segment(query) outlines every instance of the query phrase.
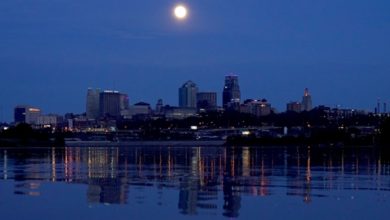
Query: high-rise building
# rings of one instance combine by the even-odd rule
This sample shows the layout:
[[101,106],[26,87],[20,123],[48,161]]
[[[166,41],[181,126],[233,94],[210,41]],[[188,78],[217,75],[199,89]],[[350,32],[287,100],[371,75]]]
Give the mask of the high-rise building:
[[217,105],[217,93],[215,92],[198,92],[197,95],[197,108],[200,109],[211,110],[216,109]]
[[121,94],[118,91],[106,90],[102,92],[101,92],[99,96],[99,102],[100,106],[99,108],[100,116],[105,117],[103,116],[119,117],[120,115],[120,98]]
[[236,75],[228,75],[226,76],[225,77],[225,82],[223,90],[223,107],[226,108],[229,106],[229,103],[234,102],[240,102],[241,96],[240,89],[238,81],[238,76]]
[[14,110],[14,122],[17,123],[21,123],[36,124],[40,115],[41,115],[41,110],[38,108],[33,107],[25,105],[18,105],[20,106],[16,106]]
[[312,110],[312,98],[309,92],[308,88],[305,88],[304,93],[304,95],[302,99],[302,111],[308,111]]
[[96,89],[88,88],[87,92],[86,103],[86,117],[89,119],[95,119],[99,117],[99,109],[100,105],[99,103],[100,99],[99,97],[100,93],[100,89]]
[[17,123],[25,123],[26,115],[26,107],[24,106],[18,106],[14,108],[14,122]]
[[291,102],[287,103],[287,111],[293,112],[297,112],[298,113],[302,111],[302,104],[300,102],[294,101],[296,102]]
[[193,82],[192,81],[188,81],[182,85],[183,86],[179,88],[179,106],[181,107],[192,108],[196,108],[197,102],[196,98],[197,96],[198,89],[197,85]]

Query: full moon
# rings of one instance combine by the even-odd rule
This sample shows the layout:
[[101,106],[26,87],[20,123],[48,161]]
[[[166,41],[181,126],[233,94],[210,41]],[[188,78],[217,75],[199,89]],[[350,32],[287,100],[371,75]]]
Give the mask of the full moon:
[[178,6],[175,6],[174,10],[174,14],[176,18],[181,20],[186,18],[187,16],[187,8],[185,6],[181,5],[176,5]]

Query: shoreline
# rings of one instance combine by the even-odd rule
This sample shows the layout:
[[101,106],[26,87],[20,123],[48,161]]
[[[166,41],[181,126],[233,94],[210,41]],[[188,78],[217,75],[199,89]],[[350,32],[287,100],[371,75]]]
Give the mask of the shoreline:
[[272,147],[307,146],[315,148],[346,148],[375,147],[381,147],[388,146],[387,144],[373,143],[355,143],[333,142],[324,143],[308,142],[291,142],[265,141],[255,140],[248,141],[246,138],[241,140],[166,140],[133,140],[116,142],[105,140],[86,141],[80,140],[66,140],[61,143],[53,141],[37,141],[27,142],[4,140],[0,141],[0,148],[31,148],[52,146],[53,147],[130,147],[141,146],[147,147],[168,146],[166,147],[175,146],[214,146],[227,147],[231,146],[240,147]]
[[125,141],[121,142],[99,141],[65,141],[65,146],[70,147],[97,146],[95,147],[102,146],[116,146],[114,147],[121,146],[197,146],[195,145],[202,146],[224,146],[226,141],[222,140],[202,140],[198,141],[190,140],[175,140],[169,141],[163,140],[165,141],[151,140],[140,140],[138,141]]

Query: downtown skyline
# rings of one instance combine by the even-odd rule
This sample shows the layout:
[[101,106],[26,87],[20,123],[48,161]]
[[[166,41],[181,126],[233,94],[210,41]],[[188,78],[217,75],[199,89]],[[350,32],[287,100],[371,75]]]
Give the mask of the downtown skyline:
[[[328,106],[323,104],[313,105],[312,95],[308,88],[304,89],[301,101],[298,98],[293,101],[286,102],[283,109],[277,109],[265,97],[255,97],[242,99],[240,89],[238,75],[230,74],[225,76],[225,83],[221,95],[222,103],[218,102],[218,93],[214,91],[200,91],[198,86],[190,80],[186,81],[183,85],[178,88],[177,100],[177,104],[164,103],[163,99],[158,99],[155,104],[142,101],[131,103],[129,95],[117,90],[88,87],[85,99],[85,109],[81,112],[66,112],[66,115],[74,115],[84,117],[89,120],[100,120],[107,117],[118,120],[123,120],[130,119],[136,115],[145,115],[149,116],[154,115],[158,117],[163,116],[169,118],[184,119],[203,112],[217,112],[230,111],[246,113],[259,117],[288,112],[309,112],[314,109],[322,109],[326,108],[351,112],[359,112],[359,114],[367,114],[371,113],[388,115],[387,107],[388,103],[377,99],[377,102],[373,110],[369,110],[354,108],[346,108],[340,105],[336,106]],[[41,107],[28,104],[20,104],[14,107],[14,118],[13,122],[17,123],[22,122],[37,124],[37,120],[42,122],[47,120],[51,120],[55,118],[61,118],[64,114],[57,112],[46,112]],[[32,121],[28,122],[29,116],[33,117]],[[180,113],[181,116],[175,115]]]
[[387,219],[390,193],[390,0],[248,0],[242,1],[210,0],[0,0],[0,211],[5,219],[188,219],[381,219]]
[[[190,80],[186,80],[182,86],[178,86],[174,89],[169,90],[176,90],[176,94],[172,94],[172,97],[168,98],[168,100],[173,100],[172,103],[160,98],[159,96],[155,96],[154,101],[150,102],[143,100],[134,100],[133,97],[125,92],[110,88],[94,88],[98,91],[111,91],[119,93],[119,92],[127,97],[128,105],[133,105],[139,102],[144,102],[148,103],[153,107],[159,100],[163,100],[164,105],[176,106],[180,106],[180,93],[181,92],[177,93],[178,89],[182,88],[188,82],[195,83]],[[285,112],[289,108],[285,105],[296,102],[301,103],[306,102],[301,99],[307,96],[309,88],[300,88],[300,95],[298,95],[289,99],[285,98],[282,100],[289,100],[283,103],[279,103],[275,101],[270,100],[266,97],[259,96],[249,97],[245,95],[238,99],[239,103],[243,103],[245,100],[256,99],[260,100],[265,99],[269,101],[273,106],[277,112]],[[15,106],[26,105],[37,107],[41,109],[43,114],[57,114],[62,115],[68,113],[83,114],[87,112],[85,108],[86,103],[85,94],[86,90],[94,89],[88,86],[88,89],[84,89],[83,93],[78,96],[77,99],[82,99],[83,105],[80,111],[70,111],[71,108],[66,108],[61,111],[53,112],[47,111],[44,107],[40,106],[30,103],[19,103],[10,109],[11,113],[10,119],[8,120],[1,119],[0,122],[12,122],[14,115],[13,109],[14,111]],[[347,108],[366,111],[369,112],[376,112],[378,108],[383,111],[385,105],[389,105],[389,102],[380,98],[376,99],[369,108],[357,108],[349,106],[343,105],[342,103],[331,105],[329,105],[318,100],[317,101],[315,96],[314,101],[307,110],[319,106],[323,106],[339,108]],[[227,107],[223,105],[223,100],[224,86],[219,90],[203,90],[201,85],[197,84],[195,85],[200,90],[194,94],[205,91],[216,93],[217,97],[217,106],[222,107]],[[225,78],[234,76],[235,77],[239,77],[238,75],[234,75],[231,73],[227,75],[226,74]],[[4,110],[0,109],[2,115],[0,116],[4,118]],[[310,87],[310,95],[312,95],[312,90]],[[246,89],[241,87],[241,91]],[[241,81],[241,78],[238,80]],[[48,107],[51,109],[51,106]],[[305,107],[302,109],[306,109]],[[387,113],[387,111],[383,113]]]
[[390,78],[390,52],[389,2],[384,0],[372,2],[360,1],[338,1],[316,2],[305,0],[294,2],[281,0],[272,2],[251,0],[226,4],[221,0],[182,1],[189,7],[189,19],[179,23],[172,18],[171,10],[176,1],[163,0],[150,4],[145,1],[119,1],[115,4],[98,0],[79,3],[75,1],[58,1],[50,3],[41,0],[19,3],[7,0],[0,2],[0,26],[3,30],[0,39],[0,82],[2,89],[0,93],[0,121],[11,121],[13,108],[19,104],[28,104],[42,108],[47,113],[85,112],[85,91],[87,87],[115,89],[128,94],[132,104],[142,100],[153,105],[161,97],[165,104],[177,105],[177,88],[189,79],[195,82],[201,91],[217,91],[219,106],[224,76],[232,72],[239,75],[242,98],[267,98],[278,111],[284,111],[287,102],[300,100],[304,88],[309,88],[314,98],[313,107],[322,104],[333,107],[337,105],[371,111],[375,108],[378,97],[383,102],[389,102],[390,92],[388,85]]

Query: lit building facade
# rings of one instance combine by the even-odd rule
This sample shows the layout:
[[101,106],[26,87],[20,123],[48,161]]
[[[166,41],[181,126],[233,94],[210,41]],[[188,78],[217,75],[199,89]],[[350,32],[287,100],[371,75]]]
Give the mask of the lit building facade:
[[240,107],[240,112],[254,115],[258,117],[270,115],[272,113],[272,109],[271,104],[265,99],[259,100],[247,99]]
[[182,85],[183,86],[179,88],[179,106],[183,108],[196,108],[197,106],[197,97],[198,89],[197,85],[193,82],[192,81],[188,81]]
[[240,102],[241,96],[240,89],[238,81],[238,76],[236,75],[228,75],[226,76],[225,77],[225,82],[223,90],[223,106],[226,110],[227,107],[228,109],[229,103],[236,102],[234,103]]
[[164,107],[164,109],[165,117],[168,119],[184,119],[190,117],[196,116],[197,115],[197,111],[196,108],[189,108],[171,107]]
[[312,98],[309,92],[308,88],[306,88],[304,92],[304,95],[302,99],[302,111],[311,111],[312,109]]
[[52,114],[48,114],[50,115],[40,115],[37,120],[37,125],[44,127],[56,127],[61,123],[63,122],[63,117],[58,115]]
[[36,124],[38,120],[38,118],[41,114],[41,110],[38,108],[33,107],[26,105],[21,105],[14,108],[14,121],[15,123],[19,123]]

